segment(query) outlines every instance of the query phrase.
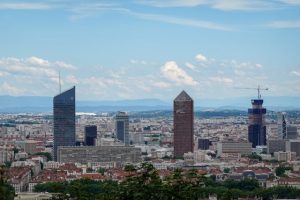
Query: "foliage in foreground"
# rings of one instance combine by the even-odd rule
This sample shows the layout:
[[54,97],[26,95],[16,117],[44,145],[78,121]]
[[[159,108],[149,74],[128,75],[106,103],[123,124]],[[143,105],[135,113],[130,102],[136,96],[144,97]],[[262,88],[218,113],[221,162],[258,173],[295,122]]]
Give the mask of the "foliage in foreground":
[[6,173],[5,173],[7,169],[3,166],[0,166],[0,200],[13,200],[15,195],[15,193],[14,188],[10,185],[8,184],[7,180]]
[[203,176],[199,176],[194,170],[186,171],[176,170],[169,176],[161,181],[157,171],[152,165],[145,163],[138,169],[132,169],[129,171],[134,171],[131,176],[127,177],[126,180],[120,183],[113,181],[97,181],[86,179],[76,180],[69,182],[40,184],[34,187],[36,192],[50,192],[61,193],[52,198],[57,200],[68,199],[93,200],[129,200],[127,199],[142,200],[147,199],[152,200],[156,199],[165,200],[174,200],[203,199],[212,195],[217,196],[218,199],[230,199],[258,197],[267,200],[277,198],[300,198],[300,190],[295,188],[278,186],[266,189],[259,186],[258,181],[251,179],[246,179],[241,181],[227,180],[221,183],[216,181],[212,178],[208,178]]

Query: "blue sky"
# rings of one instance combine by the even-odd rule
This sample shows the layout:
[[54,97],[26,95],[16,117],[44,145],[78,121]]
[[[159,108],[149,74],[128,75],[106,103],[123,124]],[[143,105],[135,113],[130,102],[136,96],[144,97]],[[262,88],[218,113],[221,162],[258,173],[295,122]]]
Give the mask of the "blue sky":
[[52,96],[58,93],[58,72],[61,72],[63,90],[73,85],[77,85],[77,98],[83,100],[108,100],[154,98],[165,100],[173,99],[183,88],[195,99],[214,99],[256,95],[256,91],[234,89],[240,87],[256,87],[260,85],[271,89],[262,95],[275,96],[300,96],[300,0],[161,0],[102,1],[98,0],[18,0],[0,0],[0,95],[29,95]]

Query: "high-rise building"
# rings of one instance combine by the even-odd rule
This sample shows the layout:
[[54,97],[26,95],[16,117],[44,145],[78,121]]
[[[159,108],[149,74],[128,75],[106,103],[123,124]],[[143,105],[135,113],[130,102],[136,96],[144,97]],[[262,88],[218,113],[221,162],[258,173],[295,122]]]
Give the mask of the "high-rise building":
[[57,150],[59,146],[75,146],[76,141],[75,138],[75,85],[74,87],[62,93],[61,93],[54,97],[53,102],[53,113],[54,135],[54,150],[53,154],[54,156],[54,160],[57,160]]
[[290,151],[291,152],[295,152],[296,154],[296,156],[300,156],[300,140],[290,140],[286,141],[286,152]]
[[209,139],[202,138],[198,138],[198,149],[203,150],[208,150],[209,148],[209,143],[210,143]]
[[255,148],[257,146],[266,145],[266,127],[265,120],[266,108],[262,107],[263,103],[263,99],[255,99],[253,100],[252,101],[252,108],[248,110],[248,136],[248,140],[251,144],[252,142],[252,147]]
[[297,128],[296,126],[289,125],[288,124],[287,129],[286,139],[298,139],[298,135]]
[[280,139],[273,140],[275,139],[271,140],[268,140],[267,143],[267,153],[269,154],[273,154],[274,152],[285,151],[286,149],[286,140]]
[[287,127],[286,114],[283,112],[278,112],[277,114],[277,118],[278,134],[278,138],[281,139],[288,139],[286,138],[287,136]]
[[95,125],[88,125],[90,126],[85,126],[85,145],[88,146],[95,146],[95,140],[97,137],[97,126]]
[[127,113],[125,112],[118,112],[115,118],[116,123],[115,128],[116,126],[116,135],[118,140],[123,142],[125,145],[129,145],[129,117]]
[[178,157],[182,158],[184,154],[184,153],[193,152],[193,148],[194,126],[194,122],[193,103],[193,99],[184,91],[183,91],[175,98],[174,103],[173,113],[174,133],[174,157]]

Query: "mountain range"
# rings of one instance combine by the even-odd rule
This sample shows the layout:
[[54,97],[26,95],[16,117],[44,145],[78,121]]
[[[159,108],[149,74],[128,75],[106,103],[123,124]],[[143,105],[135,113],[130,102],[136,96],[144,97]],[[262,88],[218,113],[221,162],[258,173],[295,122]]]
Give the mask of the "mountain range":
[[[164,101],[157,99],[133,99],[135,100],[101,101],[76,101],[76,111],[81,112],[113,112],[121,110],[126,111],[136,111],[159,110],[171,110],[173,101]],[[52,97],[40,96],[4,96],[0,96],[0,113],[21,113],[44,112],[52,112]],[[236,98],[216,99],[198,99],[194,100],[195,110],[247,110],[251,105],[251,97],[240,97]],[[300,97],[282,96],[266,96],[264,99],[264,105],[267,109],[275,111],[284,110],[300,110]]]

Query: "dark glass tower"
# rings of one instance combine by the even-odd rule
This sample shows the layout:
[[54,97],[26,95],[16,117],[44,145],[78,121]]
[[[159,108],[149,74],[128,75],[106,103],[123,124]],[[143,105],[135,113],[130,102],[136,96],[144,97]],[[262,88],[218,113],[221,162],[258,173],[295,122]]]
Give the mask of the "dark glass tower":
[[95,146],[95,140],[97,137],[97,126],[93,125],[89,125],[91,126],[85,126],[85,145],[88,146]]
[[173,117],[174,117],[173,121],[174,125],[174,157],[181,158],[182,158],[184,153],[193,152],[193,136],[194,128],[193,126],[194,122],[193,103],[193,99],[184,91],[183,91],[175,98],[174,102]]
[[53,153],[55,162],[57,159],[57,152],[58,146],[75,146],[76,141],[75,138],[75,85],[74,87],[54,97],[53,102],[53,113],[54,121],[53,119],[54,129],[54,151]]
[[252,143],[252,147],[254,148],[257,146],[262,145],[266,145],[266,127],[265,120],[266,108],[262,107],[263,103],[263,99],[256,99],[252,100],[252,108],[248,110],[248,136],[248,141]]
[[115,119],[116,121],[116,135],[118,140],[123,142],[125,145],[129,145],[129,117],[126,112],[118,112]]

